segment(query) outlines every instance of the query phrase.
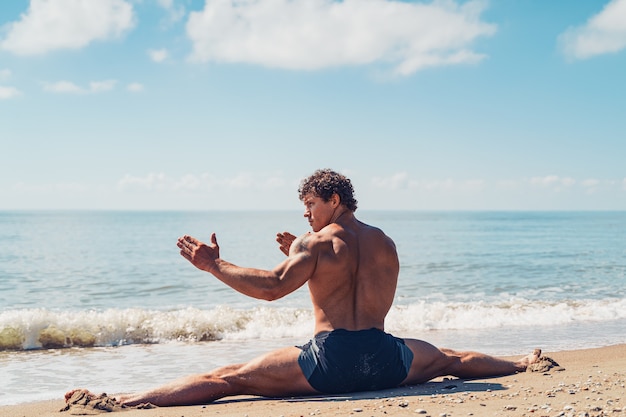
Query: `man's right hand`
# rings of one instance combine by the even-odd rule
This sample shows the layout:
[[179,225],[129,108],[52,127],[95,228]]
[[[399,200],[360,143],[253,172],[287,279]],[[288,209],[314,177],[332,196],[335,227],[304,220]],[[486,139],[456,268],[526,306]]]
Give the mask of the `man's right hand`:
[[279,243],[279,249],[287,256],[289,256],[289,252],[291,245],[296,238],[296,236],[288,232],[277,233],[276,241]]
[[211,273],[215,266],[216,261],[219,257],[219,246],[218,246],[215,233],[212,233],[211,238],[211,245],[208,245],[190,236],[186,235],[178,239],[177,246],[181,249],[180,254],[192,263],[197,268]]

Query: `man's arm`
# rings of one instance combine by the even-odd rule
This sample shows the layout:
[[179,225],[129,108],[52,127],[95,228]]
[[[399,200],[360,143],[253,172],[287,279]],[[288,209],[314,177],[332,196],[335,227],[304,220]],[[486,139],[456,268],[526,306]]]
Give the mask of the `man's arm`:
[[271,271],[252,268],[240,267],[224,260],[219,257],[219,248],[214,232],[211,236],[211,244],[208,245],[190,236],[185,236],[178,239],[178,246],[181,250],[180,254],[198,268],[211,273],[217,278],[237,291],[254,298],[269,300],[274,300],[282,297],[294,291],[300,287],[312,276],[315,271],[316,262],[315,247],[309,235],[304,235],[294,241],[290,248],[288,257]]

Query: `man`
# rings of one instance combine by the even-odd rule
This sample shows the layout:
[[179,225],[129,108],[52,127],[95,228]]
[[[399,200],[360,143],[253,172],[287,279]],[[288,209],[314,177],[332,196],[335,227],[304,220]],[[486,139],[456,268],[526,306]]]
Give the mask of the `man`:
[[[211,234],[211,244],[206,244],[190,236],[179,237],[178,244],[181,254],[196,267],[210,273],[230,287],[248,296],[272,301],[287,295],[308,283],[315,319],[315,337],[303,347],[288,347],[274,351],[243,364],[225,366],[204,374],[192,375],[146,392],[118,397],[120,403],[131,406],[146,403],[162,406],[204,404],[223,397],[243,394],[275,397],[327,393],[337,393],[379,389],[424,382],[439,376],[451,375],[463,378],[482,377],[510,374],[524,370],[539,359],[540,349],[518,361],[509,361],[473,352],[459,352],[437,348],[423,341],[411,339],[398,339],[384,332],[384,320],[393,302],[399,271],[399,263],[394,242],[379,229],[361,222],[354,215],[357,205],[350,180],[332,170],[319,170],[301,182],[299,196],[305,206],[304,214],[313,231],[297,238],[289,233],[278,233],[277,240],[287,258],[271,271],[240,267],[221,259],[215,234]],[[72,391],[65,396],[69,399],[77,391]]]

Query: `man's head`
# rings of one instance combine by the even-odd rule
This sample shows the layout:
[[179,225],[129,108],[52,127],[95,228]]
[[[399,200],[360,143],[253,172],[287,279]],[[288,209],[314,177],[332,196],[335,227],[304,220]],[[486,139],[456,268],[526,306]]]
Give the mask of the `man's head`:
[[357,201],[354,197],[354,191],[350,180],[346,177],[329,169],[321,169],[316,171],[310,176],[302,181],[298,190],[300,200],[303,201],[307,195],[313,195],[322,199],[323,201],[328,202],[335,193],[338,196],[342,204],[349,210],[353,212],[357,210]]

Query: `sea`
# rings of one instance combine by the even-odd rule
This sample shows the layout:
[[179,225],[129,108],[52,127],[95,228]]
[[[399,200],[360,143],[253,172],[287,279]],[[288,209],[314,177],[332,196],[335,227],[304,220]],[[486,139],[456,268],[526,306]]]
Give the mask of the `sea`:
[[[270,269],[284,258],[275,241],[276,232],[307,233],[308,225],[300,211],[125,212],[121,211],[0,211],[0,406],[58,398],[71,389],[81,387],[97,392],[117,393],[143,390],[190,373],[204,372],[226,364],[244,362],[273,349],[305,343],[313,334],[313,316],[306,286],[273,303],[252,299],[236,292],[182,258],[175,242],[185,233],[206,241],[216,232],[222,258],[238,265]],[[386,330],[399,337],[418,338],[439,346],[498,355],[525,355],[538,346],[546,352],[605,346],[626,343],[626,212],[443,212],[358,210],[358,219],[379,227],[396,242],[401,268],[395,302],[386,320]]]

